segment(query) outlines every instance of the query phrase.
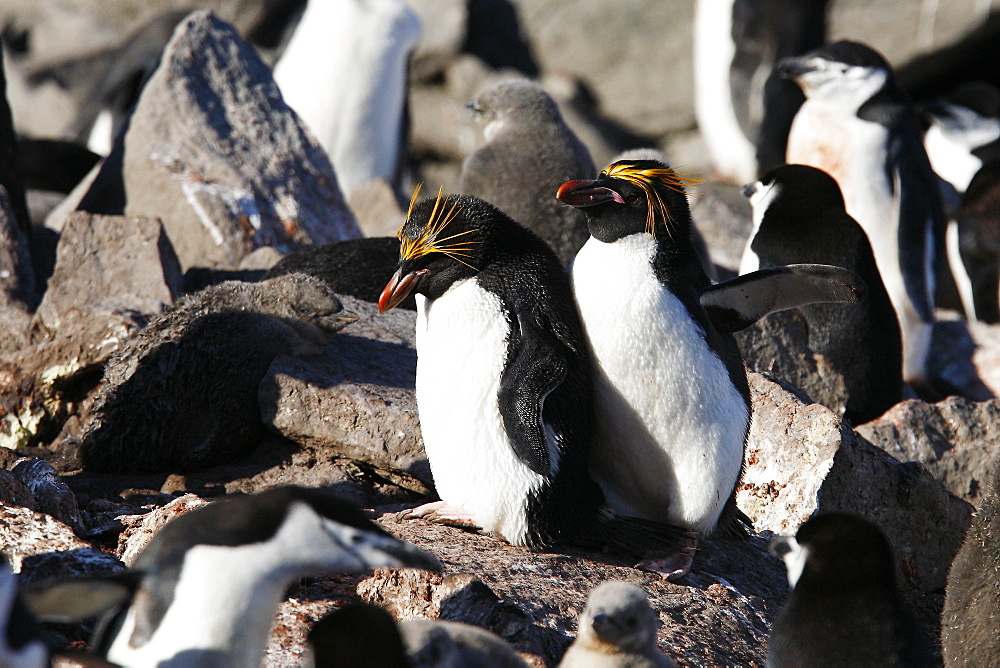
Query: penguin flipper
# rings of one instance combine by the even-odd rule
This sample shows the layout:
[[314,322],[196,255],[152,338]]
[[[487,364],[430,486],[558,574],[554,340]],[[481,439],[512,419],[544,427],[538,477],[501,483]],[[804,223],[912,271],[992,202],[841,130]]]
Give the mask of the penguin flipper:
[[517,317],[520,333],[515,352],[511,356],[501,376],[498,394],[498,403],[504,426],[516,455],[533,471],[546,477],[551,474],[550,438],[554,440],[561,437],[555,426],[545,422],[543,416],[544,401],[551,391],[564,381],[567,374],[567,363],[561,342],[552,334],[533,324],[530,317]]
[[795,264],[779,267],[770,267],[739,276],[710,287],[701,294],[700,301],[717,331],[731,333],[745,328],[770,313],[815,303],[850,303],[862,301],[867,295],[867,284],[855,273],[845,268],[819,264]]
[[142,574],[136,571],[127,571],[119,575],[33,583],[24,587],[21,592],[22,599],[30,612],[38,619],[44,622],[73,624],[100,616],[121,608],[131,600]]

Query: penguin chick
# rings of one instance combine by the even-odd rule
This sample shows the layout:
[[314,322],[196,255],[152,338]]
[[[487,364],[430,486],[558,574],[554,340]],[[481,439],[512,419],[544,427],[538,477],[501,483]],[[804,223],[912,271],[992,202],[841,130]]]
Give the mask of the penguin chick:
[[[630,545],[632,539],[673,545],[688,532],[654,522],[635,523],[609,512],[602,493],[587,472],[587,450],[591,435],[591,376],[586,346],[564,269],[545,242],[485,200],[467,196],[439,196],[416,204],[417,190],[400,233],[400,262],[378,303],[384,313],[413,292],[417,302],[416,345],[417,351],[416,394],[423,439],[440,502],[413,510],[409,515],[471,525],[499,535],[512,544],[540,548],[558,543],[595,541],[602,545]],[[666,533],[663,541],[643,529],[655,526]]]
[[782,60],[777,69],[781,75],[798,83],[807,98],[793,121],[788,143],[787,162],[810,165],[826,171],[838,181],[848,213],[862,226],[870,241],[880,274],[897,314],[903,342],[903,379],[925,394],[937,396],[926,368],[934,319],[937,253],[943,251],[945,223],[937,179],[931,168],[921,140],[921,130],[910,101],[897,86],[891,66],[878,52],[858,42],[839,41],[798,57]]
[[[289,585],[299,578],[327,573],[361,573],[377,567],[439,569],[438,561],[431,555],[388,534],[357,509],[339,499],[331,490],[283,486],[257,495],[228,497],[198,508],[167,523],[140,554],[131,572],[139,581],[128,606],[92,645],[113,663],[130,666],[196,666],[257,667],[260,663],[276,609]],[[76,598],[85,610],[81,618],[94,613],[87,601]],[[73,610],[62,610],[60,619],[71,618]]]
[[344,311],[341,302],[321,280],[298,273],[258,283],[224,282],[184,298],[151,321],[137,336],[127,342],[106,366],[102,386],[95,401],[93,421],[83,434],[80,455],[86,470],[134,472],[196,469],[232,460],[250,451],[256,445],[263,428],[257,396],[259,383],[275,356],[317,353],[333,333],[358,318],[355,314]]
[[981,506],[976,512],[962,546],[952,563],[948,578],[942,621],[941,643],[945,666],[984,666],[1000,664],[1000,638],[997,633],[1000,623],[1000,580],[997,575],[1000,571],[1000,456],[994,462],[990,492],[983,500]]
[[445,667],[478,668],[525,668],[526,664],[508,643],[489,631],[472,625],[447,621],[423,619],[404,620],[397,624],[388,611],[376,605],[354,604],[334,611],[315,623],[309,634],[309,644],[312,663],[305,664],[317,668],[334,667],[369,668],[438,668]]
[[659,619],[641,588],[625,582],[608,581],[591,590],[585,609],[580,617],[577,637],[560,662],[560,668],[669,668],[676,665],[657,647],[656,636]]
[[772,667],[838,665],[895,666],[927,666],[936,665],[924,632],[906,608],[896,587],[894,563],[889,543],[877,527],[863,519],[846,514],[826,513],[812,518],[799,527],[795,537],[778,537],[772,541],[770,550],[785,561],[792,592],[772,627],[767,654],[767,665]]
[[622,514],[668,522],[702,533],[712,533],[727,506],[727,528],[737,513],[733,494],[740,478],[751,407],[745,368],[731,332],[747,326],[769,312],[818,301],[856,301],[864,290],[859,279],[847,270],[828,267],[771,268],[712,286],[691,242],[691,218],[684,190],[685,179],[660,161],[619,161],[606,168],[595,181],[573,181],[563,184],[556,195],[564,203],[585,209],[591,236],[573,263],[571,277],[575,298],[593,356],[595,416],[589,471],[604,489],[612,508]]
[[855,425],[877,418],[902,398],[902,352],[898,321],[882,281],[867,237],[857,222],[845,212],[843,198],[836,181],[825,172],[805,165],[785,165],[769,172],[758,181],[742,189],[753,209],[754,228],[743,255],[739,272],[747,273],[763,267],[803,263],[817,263],[844,267],[857,273],[868,287],[868,297],[863,303],[806,305],[798,309],[808,324],[808,345],[811,350],[824,356],[843,377],[847,391],[844,416]]
[[[399,241],[393,237],[369,237],[335,242],[318,246],[307,247],[294,251],[279,261],[264,275],[265,279],[292,273],[303,273],[322,279],[336,294],[352,296],[376,304],[384,284],[384,276],[389,275],[395,270],[399,254]],[[415,301],[411,297],[401,303],[399,307],[416,310]]]
[[588,150],[565,123],[556,104],[539,84],[523,80],[500,83],[481,94],[468,107],[484,125],[483,133],[486,143],[464,160],[460,177],[460,191],[486,200],[543,238],[553,249],[563,264],[567,264],[587,239],[586,221],[578,211],[559,206],[552,196],[561,183],[569,179],[592,178],[596,171]]

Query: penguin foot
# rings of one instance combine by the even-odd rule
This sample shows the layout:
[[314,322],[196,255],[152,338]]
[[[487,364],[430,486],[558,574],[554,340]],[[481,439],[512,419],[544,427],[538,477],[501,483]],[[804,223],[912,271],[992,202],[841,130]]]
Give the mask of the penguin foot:
[[419,506],[402,512],[397,515],[397,519],[402,520],[421,519],[469,530],[477,530],[481,529],[469,512],[461,508],[448,506],[445,501],[438,501]]
[[650,556],[639,562],[635,567],[641,570],[663,574],[670,581],[675,581],[687,574],[691,567],[698,544],[698,537],[691,537],[686,540],[684,545],[677,551]]

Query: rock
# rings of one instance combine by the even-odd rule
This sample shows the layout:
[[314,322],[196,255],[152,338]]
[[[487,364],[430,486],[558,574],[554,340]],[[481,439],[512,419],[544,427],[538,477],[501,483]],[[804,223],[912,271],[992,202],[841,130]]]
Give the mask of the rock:
[[[16,219],[10,198],[4,188],[0,184],[0,306],[17,308],[23,310],[34,307],[38,301],[35,292],[35,278],[31,260],[28,235]],[[2,135],[0,135],[0,146],[2,146]]]
[[935,404],[914,400],[903,401],[880,418],[857,427],[858,434],[902,462],[914,461],[922,464],[954,494],[978,508],[987,492],[992,463],[1000,454],[1000,402],[993,400],[976,403],[964,398],[953,396]]
[[720,274],[720,279],[736,274],[748,238],[752,229],[749,204],[742,197],[737,188],[723,184],[706,182],[690,190],[689,200],[693,222],[705,240],[711,259],[716,266],[723,270]]
[[78,532],[82,531],[83,523],[75,496],[52,465],[45,461],[37,459],[23,458],[16,463],[11,472],[27,486],[35,501],[33,509],[52,516]]
[[[963,321],[957,313],[938,309],[932,333],[932,340],[928,358],[928,367],[931,377],[944,387],[950,390],[947,394],[958,394],[976,401],[982,401],[998,396],[996,387],[991,387],[985,382],[992,379],[996,369],[988,362],[991,344],[989,334],[993,326],[982,323]],[[974,332],[978,332],[983,341],[977,341]],[[998,348],[994,348],[995,355]]]
[[92,306],[136,311],[148,315],[157,314],[180,294],[182,276],[176,255],[160,221],[151,218],[90,215],[82,211],[70,215],[57,249],[57,262],[47,290],[36,315],[40,325],[54,331],[68,330],[66,320],[73,309]]
[[283,100],[267,66],[233,28],[207,12],[195,12],[179,24],[161,59],[160,65],[143,90],[125,137],[124,176],[127,215],[160,215],[183,266],[217,266],[233,268],[253,249],[270,244],[283,253],[305,244],[318,244],[360,236],[356,224],[337,187],[337,179],[323,151]]
[[305,360],[284,356],[276,358],[261,383],[259,396],[264,423],[276,432],[296,442],[312,448],[329,448],[343,456],[361,460],[385,468],[407,472],[429,485],[432,481],[420,433],[414,389],[416,357],[414,344],[415,314],[400,309],[379,315],[374,304],[344,297],[344,307],[360,315],[359,321],[327,345],[321,356]]
[[31,491],[24,482],[9,471],[5,469],[0,469],[0,505],[7,506],[15,506],[24,508],[38,512],[33,495]]
[[185,494],[163,506],[152,510],[144,516],[129,516],[127,528],[119,536],[116,554],[126,566],[131,566],[142,551],[150,541],[155,533],[170,520],[196,508],[206,505],[208,502],[192,494]]
[[125,568],[116,558],[93,548],[87,543],[76,537],[70,528],[49,515],[34,512],[25,508],[0,506],[0,545],[14,572],[21,573],[20,581],[24,583],[39,581],[55,577],[79,577],[119,572]]
[[458,55],[466,39],[466,30],[469,14],[468,8],[469,0],[409,0],[409,4],[420,20],[421,34],[413,53],[409,67],[409,75],[411,83],[429,80],[441,75],[448,63]]
[[745,363],[750,369],[782,380],[804,393],[812,402],[824,405],[837,415],[842,416],[846,407],[848,395],[844,377],[824,356],[814,352],[808,347],[808,323],[797,309],[771,314],[745,329],[734,333],[736,340]]
[[395,192],[390,183],[382,178],[360,185],[353,190],[348,198],[348,203],[352,210],[365,237],[394,237],[402,224],[405,214],[400,205]]
[[934,607],[946,580],[949,565],[959,547],[970,520],[971,506],[949,492],[919,464],[900,462],[861,438],[829,410],[817,404],[805,404],[778,385],[757,374],[750,374],[754,414],[746,452],[746,472],[736,495],[741,509],[752,519],[756,530],[792,535],[801,523],[818,511],[837,511],[858,515],[876,524],[886,535],[897,558],[899,581],[911,604],[920,609],[926,623],[937,618]]

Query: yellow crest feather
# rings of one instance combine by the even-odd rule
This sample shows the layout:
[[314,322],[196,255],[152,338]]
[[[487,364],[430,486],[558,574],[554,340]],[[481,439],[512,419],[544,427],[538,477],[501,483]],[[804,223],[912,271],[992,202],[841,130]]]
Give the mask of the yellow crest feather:
[[413,211],[423,185],[419,183],[413,192],[405,218],[397,233],[397,237],[400,241],[400,257],[404,260],[411,260],[436,252],[441,253],[473,269],[476,269],[462,258],[471,258],[471,245],[480,242],[470,239],[454,241],[459,238],[472,233],[472,229],[443,237],[439,237],[447,226],[458,216],[462,209],[454,202],[447,208],[442,186],[439,190],[429,217],[416,238],[411,239],[403,236],[403,229],[412,219]]
[[655,237],[656,216],[658,212],[668,233],[672,235],[672,225],[674,221],[668,206],[657,190],[655,186],[666,188],[686,195],[686,188],[704,181],[690,173],[678,173],[669,167],[655,168],[641,168],[629,162],[617,162],[602,170],[602,175],[627,181],[643,190],[647,200],[647,213],[646,232]]

